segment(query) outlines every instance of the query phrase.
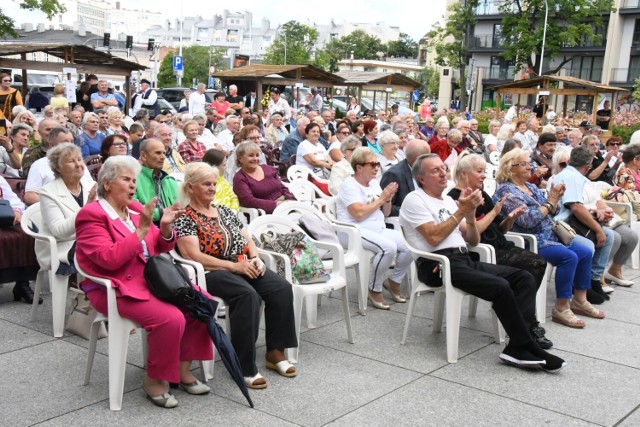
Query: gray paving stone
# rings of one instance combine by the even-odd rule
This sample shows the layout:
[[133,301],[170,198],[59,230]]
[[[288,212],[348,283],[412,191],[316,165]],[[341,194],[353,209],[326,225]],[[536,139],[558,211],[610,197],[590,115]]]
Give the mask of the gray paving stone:
[[613,425],[634,409],[638,404],[637,390],[640,385],[640,370],[564,351],[553,352],[566,360],[568,364],[562,371],[556,374],[549,374],[539,370],[530,371],[504,365],[499,362],[494,352],[487,348],[469,355],[462,364],[448,365],[431,374],[436,377],[481,390],[521,402],[544,408],[576,418],[602,425]]
[[[267,389],[250,391],[257,409],[304,426],[320,426],[354,410],[420,377],[420,374],[390,365],[329,348],[307,343],[305,347],[308,353],[306,359],[302,353],[298,364],[299,376],[292,379],[282,377],[273,372],[264,370],[264,362],[258,362],[260,372],[267,378],[269,385]],[[215,377],[213,384],[213,392],[220,395],[226,395],[235,387],[227,373]],[[234,391],[233,401],[242,402],[240,393]]]
[[[82,385],[87,354],[84,349],[61,340],[56,340],[0,355],[0,366],[2,366],[2,392],[3,398],[0,402],[0,412],[5,421],[12,420],[11,425],[31,425],[98,402],[103,402],[108,413],[108,374],[106,358],[100,355],[96,355],[91,383],[86,386]],[[125,391],[139,387],[143,378],[143,370],[128,365],[125,378]]]
[[617,425],[621,427],[632,427],[639,426],[640,424],[640,412],[639,408],[636,408],[630,415]]
[[[364,317],[360,316],[353,319],[354,336],[355,344],[350,344],[346,339],[346,334],[344,324],[339,322],[324,328],[307,332],[301,336],[300,359],[304,360],[310,350],[308,342],[336,349],[389,364],[424,373],[428,373],[447,364],[446,345],[446,333],[432,333],[431,321],[421,318],[414,318],[410,328],[407,341],[404,346],[400,344],[405,316],[400,313],[376,310]],[[493,343],[493,337],[487,334],[482,334],[462,328],[460,334],[459,357],[463,356]],[[502,346],[495,346],[495,351],[500,350]]]
[[5,320],[0,320],[0,335],[2,338],[0,341],[0,354],[15,351],[15,350],[27,348],[53,340],[54,338],[33,330],[9,322]]
[[595,425],[545,409],[486,392],[480,391],[447,381],[429,377],[423,377],[369,404],[334,421],[329,426],[459,426],[471,426],[482,427],[507,426],[536,427],[541,425],[558,426],[584,426]]

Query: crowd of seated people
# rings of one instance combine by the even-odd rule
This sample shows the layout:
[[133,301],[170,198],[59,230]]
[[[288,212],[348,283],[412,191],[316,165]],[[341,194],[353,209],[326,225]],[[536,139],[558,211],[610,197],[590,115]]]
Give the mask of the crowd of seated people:
[[[545,351],[554,346],[535,317],[535,294],[546,276],[547,262],[555,267],[555,300],[550,319],[569,328],[585,328],[585,318],[604,319],[605,311],[595,307],[613,299],[614,286],[632,286],[621,271],[639,240],[630,226],[613,222],[614,215],[601,196],[599,181],[633,191],[640,188],[640,150],[633,146],[622,149],[619,137],[604,141],[586,124],[574,130],[559,122],[541,129],[535,116],[491,121],[484,136],[476,119],[430,116],[424,124],[415,116],[394,113],[372,116],[351,110],[345,118],[336,120],[335,110],[270,111],[266,128],[261,116],[243,108],[234,109],[221,92],[206,113],[157,114],[141,109],[130,119],[116,106],[101,106],[92,111],[74,107],[63,117],[38,119],[28,111],[16,111],[0,141],[0,172],[9,179],[25,179],[23,201],[0,177],[0,199],[9,200],[18,226],[25,207],[40,202],[46,232],[57,238],[65,275],[74,273],[73,256],[85,270],[118,282],[118,306],[122,314],[149,328],[149,361],[143,388],[153,403],[166,408],[178,405],[168,383],[178,383],[191,395],[210,392],[187,369],[191,361],[213,357],[201,328],[189,315],[152,297],[141,273],[149,257],[177,247],[182,255],[205,266],[208,292],[229,302],[233,344],[239,356],[245,383],[251,388],[265,388],[268,383],[258,370],[256,348],[261,302],[265,302],[267,343],[265,367],[287,378],[298,375],[298,369],[285,358],[284,349],[296,346],[291,286],[257,259],[257,247],[238,218],[239,208],[257,208],[270,215],[278,205],[296,199],[263,151],[278,146],[281,162],[307,167],[319,180],[327,179],[329,192],[335,197],[337,220],[358,227],[364,248],[373,253],[367,294],[370,306],[384,311],[408,298],[402,282],[413,259],[399,231],[388,227],[384,218],[397,216],[411,245],[448,256],[454,267],[453,286],[491,302],[510,338],[499,359],[520,366],[536,365],[553,372],[563,367],[563,360]],[[21,257],[2,257],[0,280],[14,283],[14,299],[34,303],[30,285],[40,265],[47,262],[47,249],[35,243],[18,228],[0,229],[0,245],[16,248]],[[580,236],[564,245],[552,231],[555,219],[567,220],[574,215],[591,230],[595,240]],[[495,247],[496,266],[477,262],[466,251],[466,246],[482,242]],[[516,247],[504,237],[509,230],[536,235],[539,253]],[[87,280],[81,285],[95,309],[106,314],[106,293]],[[501,153],[496,175],[498,186],[493,195],[484,190],[490,152]],[[437,266],[418,258],[416,264],[420,280],[437,287]],[[84,159],[95,156],[102,167],[91,176]],[[488,285],[485,290],[474,284],[481,275]],[[127,254],[138,253],[134,263]]]

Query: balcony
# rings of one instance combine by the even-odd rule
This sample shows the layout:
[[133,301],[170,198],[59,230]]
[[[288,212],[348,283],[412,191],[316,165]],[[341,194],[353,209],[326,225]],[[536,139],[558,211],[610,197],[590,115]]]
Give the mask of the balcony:
[[500,8],[504,2],[503,0],[485,0],[480,2],[479,6],[475,9],[475,14],[480,16],[485,15],[497,15],[502,13]]
[[511,66],[506,68],[492,67],[490,68],[486,78],[490,80],[513,81],[514,79],[515,67]]
[[503,48],[503,41],[498,37],[492,34],[483,34],[475,35],[470,39],[469,46],[470,49],[499,49]]
[[640,0],[623,0],[620,9],[633,9],[640,8]]
[[610,83],[635,83],[635,80],[640,77],[640,68],[636,67],[632,68],[614,68],[611,70],[611,74]]

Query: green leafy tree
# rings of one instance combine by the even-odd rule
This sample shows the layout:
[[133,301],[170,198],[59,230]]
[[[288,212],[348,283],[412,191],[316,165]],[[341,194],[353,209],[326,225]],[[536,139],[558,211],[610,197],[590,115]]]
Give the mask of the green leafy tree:
[[393,40],[388,42],[386,51],[388,56],[392,57],[411,58],[416,58],[418,54],[419,47],[417,42],[412,39],[408,34],[404,33],[399,33],[399,40]]
[[325,51],[329,52],[336,60],[339,60],[350,57],[352,51],[355,59],[378,59],[378,52],[385,52],[385,47],[379,38],[368,34],[362,30],[355,30],[350,34],[330,41],[325,47]]
[[460,109],[464,110],[467,104],[466,83],[466,68],[469,60],[468,43],[468,38],[471,33],[471,28],[475,23],[475,8],[478,6],[479,0],[462,0],[449,6],[449,16],[444,26],[437,23],[427,35],[428,44],[435,49],[436,55],[436,64],[453,68],[459,70],[460,74]]
[[[318,38],[318,34],[317,30],[296,21],[289,21],[283,25],[281,30],[279,31],[278,36],[268,48],[263,62],[266,64],[276,65],[289,64],[311,64],[311,52]],[[286,48],[286,63],[285,60],[285,46]]]
[[632,97],[637,100],[640,100],[640,78],[639,78],[635,80],[634,90],[632,94]]
[[[210,64],[215,66],[217,70],[225,70],[229,68],[229,60],[223,58],[226,49],[216,48],[210,48],[206,46],[191,46],[183,48],[183,57],[184,67],[183,86],[191,86],[194,78],[198,79],[199,82],[207,83],[209,74],[208,73]],[[176,78],[173,73],[173,56],[178,54],[178,50],[167,54],[161,62],[158,74],[158,87],[172,86],[176,84]],[[211,52],[211,64],[209,61],[209,55]]]
[[437,97],[439,93],[440,74],[436,68],[432,67],[425,67],[420,74],[418,80],[421,85],[422,89],[428,97],[432,99]]
[[[44,13],[50,21],[55,15],[66,12],[66,7],[57,0],[23,0],[20,4],[20,8],[27,10],[34,11],[38,10]],[[14,29],[15,23],[12,18],[2,13],[2,9],[0,9],[0,37],[10,36],[16,38],[18,37],[18,33]]]
[[[563,56],[562,60],[552,69],[546,71],[552,60],[560,56],[560,51],[568,47],[588,46],[600,46],[606,35],[604,31],[605,25],[602,18],[602,13],[614,11],[614,0],[554,0],[548,2],[549,6],[544,51],[543,74],[554,74],[575,57],[592,53],[579,53]],[[502,55],[508,60],[514,61],[517,69],[524,67],[538,74],[540,66],[545,14],[545,0],[505,0],[500,9],[504,15],[501,28],[501,41],[506,50]]]

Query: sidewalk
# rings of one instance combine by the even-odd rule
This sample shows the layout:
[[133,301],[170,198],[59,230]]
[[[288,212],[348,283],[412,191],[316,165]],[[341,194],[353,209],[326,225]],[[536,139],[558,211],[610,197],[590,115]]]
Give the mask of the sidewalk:
[[[316,329],[305,329],[304,313],[297,378],[287,379],[265,369],[263,360],[257,362],[260,370],[270,383],[266,390],[251,390],[256,409],[250,409],[220,362],[216,363],[211,395],[193,397],[180,390],[174,392],[180,405],[169,411],[151,405],[141,388],[144,373],[139,332],[131,336],[122,412],[109,411],[107,339],[99,342],[90,385],[82,386],[88,341],[70,334],[59,340],[52,337],[50,294],[46,296],[34,322],[29,321],[30,305],[13,302],[10,283],[0,289],[0,360],[2,375],[0,385],[2,425],[93,426],[207,426],[319,426],[328,425],[363,426],[571,426],[575,425],[640,426],[640,271],[625,268],[625,277],[637,283],[633,288],[616,288],[611,300],[600,307],[608,313],[605,320],[586,319],[585,330],[573,330],[551,322],[550,315],[554,292],[553,280],[549,283],[547,335],[555,344],[552,352],[567,360],[567,365],[559,374],[522,370],[501,364],[497,357],[503,347],[493,342],[488,303],[480,301],[477,318],[468,318],[463,308],[459,362],[447,364],[445,335],[431,333],[433,302],[431,294],[420,297],[405,346],[400,345],[407,304],[393,304],[390,311],[368,310],[366,317],[357,314],[355,285],[349,293],[355,344],[348,344],[340,299],[323,297]],[[261,333],[258,352],[260,359],[265,349]],[[349,272],[350,283],[355,282],[353,271]]]

